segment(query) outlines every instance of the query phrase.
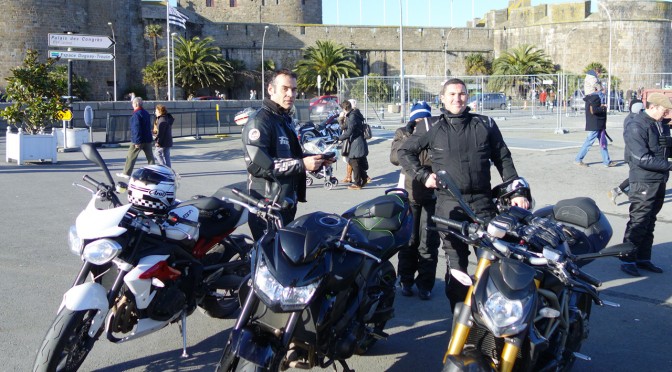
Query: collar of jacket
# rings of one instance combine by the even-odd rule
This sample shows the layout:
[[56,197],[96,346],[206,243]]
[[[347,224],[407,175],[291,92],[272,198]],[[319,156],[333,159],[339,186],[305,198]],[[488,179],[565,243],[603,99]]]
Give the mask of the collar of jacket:
[[458,114],[454,114],[444,108],[441,108],[441,115],[446,122],[451,124],[454,123],[469,123],[473,115],[470,112],[470,108],[471,107],[467,106],[464,111]]
[[269,98],[266,98],[263,102],[263,106],[267,108],[267,109],[275,114],[283,116],[285,115],[289,116],[289,110],[284,109],[284,108]]

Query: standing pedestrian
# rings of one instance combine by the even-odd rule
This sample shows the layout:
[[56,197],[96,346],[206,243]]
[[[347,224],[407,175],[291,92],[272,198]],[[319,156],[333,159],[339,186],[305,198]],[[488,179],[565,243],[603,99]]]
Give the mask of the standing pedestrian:
[[143,109],[143,101],[141,97],[135,97],[132,101],[132,106],[134,110],[129,123],[131,138],[131,143],[129,146],[123,171],[117,174],[118,177],[129,179],[140,151],[144,152],[149,165],[154,164],[154,160],[152,148],[153,137],[152,134],[152,125],[150,115],[147,111]]
[[364,117],[358,109],[354,108],[351,101],[347,100],[340,104],[345,113],[346,130],[338,138],[339,141],[350,140],[350,149],[348,153],[348,161],[352,169],[352,184],[347,187],[351,190],[359,190],[366,185],[369,179],[367,174],[368,166],[367,155],[368,157],[368,146],[363,132]]
[[[437,231],[428,229],[436,226],[431,218],[434,214],[436,205],[436,198],[433,190],[426,187],[419,181],[411,177],[407,177],[402,169],[400,173],[400,182],[409,194],[414,222],[410,243],[399,251],[398,258],[398,271],[402,296],[413,296],[412,286],[416,286],[420,300],[429,300],[435,281],[438,258],[438,249],[440,245],[440,239]],[[424,101],[420,101],[411,108],[409,123],[405,126],[397,129],[391,146],[390,161],[395,165],[399,166],[398,155],[398,148],[412,135],[422,135],[429,131],[434,121],[439,117],[431,118],[431,107]],[[423,150],[419,157],[422,166],[431,167],[431,160],[427,150]]]
[[[406,175],[415,179],[429,188],[437,188],[437,172],[443,171],[447,172],[459,188],[465,200],[478,216],[489,219],[495,216],[497,211],[491,193],[491,161],[504,181],[516,180],[518,176],[510,153],[495,122],[490,117],[470,113],[470,109],[466,104],[468,97],[466,85],[462,80],[454,78],[444,82],[441,94],[443,108],[439,119],[425,135],[413,135],[402,144],[398,152],[399,161]],[[469,250],[467,244],[452,235],[444,235],[443,240],[443,248],[446,254],[446,295],[450,302],[451,310],[465,298],[468,288],[451,275],[450,268],[467,273]],[[466,222],[469,218],[456,200],[446,191],[439,189],[437,195],[436,214],[442,217]],[[511,204],[527,209],[530,203],[525,197],[517,196],[511,199]],[[432,162],[431,168],[421,165],[420,154],[425,150],[429,152]]]
[[[345,178],[340,182],[344,183],[352,183],[352,168],[349,162],[347,154],[345,154],[341,157],[346,164],[346,174]],[[345,115],[345,111],[341,111],[339,114],[338,121],[341,132],[342,134],[347,128],[346,118]]]
[[540,105],[541,107],[546,106],[547,97],[547,93],[545,89],[543,90],[542,90],[539,96]]
[[159,104],[155,106],[155,114],[156,118],[154,126],[156,160],[159,165],[165,165],[171,168],[170,150],[173,145],[172,130],[172,126],[174,122],[174,117],[168,113],[165,105]]
[[601,83],[594,83],[592,94],[587,94],[583,99],[585,103],[585,112],[586,120],[585,129],[588,133],[583,145],[575,158],[574,163],[579,166],[584,167],[589,167],[583,160],[593,143],[599,139],[599,144],[604,166],[611,167],[617,166],[615,162],[611,161],[608,151],[608,147],[606,135],[606,128],[607,112],[606,105],[602,103],[601,96]]
[[622,259],[621,270],[630,276],[641,276],[638,268],[656,273],[662,273],[663,269],[652,263],[651,256],[656,218],[662,207],[665,197],[666,185],[672,165],[668,160],[670,156],[670,148],[660,144],[661,137],[669,136],[670,128],[660,122],[672,109],[672,103],[667,96],[661,93],[653,93],[647,97],[647,109],[629,118],[624,128],[625,158],[629,166],[629,190],[628,194],[630,202],[629,218],[624,235],[623,241],[633,243],[636,248],[635,252],[628,257]]
[[[251,195],[259,199],[275,197],[276,189],[280,188],[279,200],[293,202],[291,207],[283,209],[280,213],[285,224],[293,221],[297,211],[297,202],[306,202],[306,171],[316,171],[326,162],[321,155],[305,156],[293,128],[293,123],[290,111],[293,107],[297,92],[296,74],[286,68],[274,72],[267,86],[267,94],[260,109],[251,114],[242,131],[243,152],[248,174],[248,190]],[[264,220],[251,213],[247,220],[253,237],[256,241],[263,236],[266,225]]]
[[[629,190],[629,177],[624,180],[618,186],[608,191],[608,196],[612,203],[617,205],[616,198]],[[625,124],[629,122],[631,119],[633,117],[641,111],[643,110],[643,104],[640,100],[635,98],[631,100],[630,105],[630,112],[624,121],[624,130],[625,128]],[[627,159],[623,160],[627,163]],[[663,141],[665,137],[662,137]]]

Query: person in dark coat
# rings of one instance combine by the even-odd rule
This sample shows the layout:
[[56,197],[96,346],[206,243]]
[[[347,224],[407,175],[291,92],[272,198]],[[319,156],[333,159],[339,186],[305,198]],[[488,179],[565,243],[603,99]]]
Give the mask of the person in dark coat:
[[[660,122],[668,113],[672,112],[672,103],[668,97],[661,93],[653,93],[647,97],[647,109],[633,116],[628,116],[624,128],[625,158],[629,166],[629,218],[624,235],[623,241],[633,243],[636,248],[635,253],[622,259],[621,270],[630,276],[641,276],[639,269],[645,270],[655,273],[662,273],[663,269],[652,263],[651,256],[656,218],[663,205],[666,191],[666,185],[672,165],[669,160],[672,143],[669,126],[664,125]],[[660,140],[667,137],[666,141]]]
[[151,119],[149,113],[143,109],[143,99],[135,96],[132,100],[132,106],[134,110],[129,123],[131,138],[131,143],[128,150],[124,168],[122,172],[117,174],[118,177],[129,179],[138,155],[140,151],[144,152],[149,165],[155,164],[152,148],[152,142],[153,140]]
[[[472,114],[466,103],[468,99],[466,84],[461,79],[453,78],[444,83],[441,93],[441,97],[444,107],[439,118],[426,133],[409,137],[398,150],[398,159],[406,175],[415,179],[428,188],[433,189],[438,188],[437,172],[446,171],[459,188],[464,199],[480,218],[489,219],[495,216],[497,211],[491,192],[491,163],[495,166],[503,181],[515,181],[519,179],[511,154],[495,122],[487,116]],[[445,291],[453,311],[457,302],[463,302],[469,288],[451,275],[451,268],[467,273],[469,250],[467,243],[450,234],[443,236],[443,247],[446,257]],[[469,221],[469,218],[456,199],[445,190],[437,189],[436,215],[458,221]],[[525,209],[529,208],[530,202],[523,195],[511,198],[511,204]],[[432,159],[431,166],[422,165],[420,157],[423,151],[427,151]]]
[[346,114],[346,122],[347,126],[342,135],[338,137],[339,141],[350,140],[350,149],[347,156],[349,164],[352,168],[353,183],[347,188],[351,190],[358,190],[365,186],[368,181],[368,177],[367,173],[368,167],[368,163],[367,159],[368,153],[368,146],[363,133],[363,129],[364,117],[358,109],[354,108],[349,100],[345,100],[341,105]]
[[593,85],[594,92],[584,96],[586,121],[585,131],[589,132],[581,148],[574,161],[577,166],[588,167],[588,165],[582,161],[590,148],[596,140],[599,140],[604,167],[612,167],[617,164],[611,161],[608,151],[606,135],[606,130],[607,110],[605,105],[601,103],[601,99],[600,95],[601,89],[601,84],[597,83]]
[[[400,182],[408,193],[414,222],[410,244],[401,248],[398,255],[398,273],[402,296],[413,296],[413,284],[417,287],[418,295],[421,300],[429,300],[434,286],[438,259],[438,249],[440,245],[439,232],[427,228],[435,227],[435,223],[431,219],[435,212],[436,202],[436,197],[433,189],[426,188],[422,183],[412,177],[407,177],[402,169],[400,173]],[[424,101],[420,101],[411,107],[409,123],[404,127],[397,128],[391,147],[390,160],[392,164],[399,166],[398,155],[398,150],[405,141],[412,135],[420,136],[429,131],[433,123],[438,120],[438,117],[431,117],[431,107]],[[421,166],[431,167],[431,158],[426,150],[419,155]]]
[[[324,164],[330,164],[332,160],[324,159],[322,155],[305,155],[294,131],[290,112],[294,105],[297,93],[296,74],[287,69],[276,70],[265,88],[267,93],[260,109],[251,114],[242,131],[242,138],[244,157],[248,174],[248,192],[257,199],[273,198],[279,188],[279,202],[290,201],[291,207],[282,209],[280,213],[285,225],[295,219],[298,202],[306,202],[306,171],[316,171]],[[248,223],[253,237],[256,241],[262,237],[266,228],[266,221],[254,214],[249,214]]]
[[165,105],[158,104],[155,108],[155,114],[156,118],[154,128],[155,142],[156,158],[157,164],[171,167],[170,150],[173,145],[172,130],[172,126],[174,122],[174,119],[172,115],[168,113]]

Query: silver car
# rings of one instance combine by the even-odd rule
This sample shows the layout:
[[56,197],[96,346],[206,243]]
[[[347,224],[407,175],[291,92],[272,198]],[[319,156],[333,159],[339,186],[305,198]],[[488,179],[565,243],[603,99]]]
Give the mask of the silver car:
[[481,94],[476,94],[468,99],[467,105],[471,107],[472,110],[476,110],[478,109],[483,110],[488,109],[492,110],[497,109],[501,109],[503,110],[507,108],[507,103],[506,96],[502,93],[485,93]]

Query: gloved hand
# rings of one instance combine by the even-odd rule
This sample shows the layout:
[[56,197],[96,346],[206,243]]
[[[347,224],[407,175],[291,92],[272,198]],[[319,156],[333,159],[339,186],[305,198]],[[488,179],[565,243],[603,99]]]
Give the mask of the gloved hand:
[[503,213],[498,215],[489,221],[487,228],[488,233],[496,237],[500,238],[504,237],[508,233],[514,232],[514,228],[518,225],[519,219],[507,213]]
[[408,133],[411,134],[414,132],[416,126],[416,122],[412,120],[413,121],[409,121],[406,125],[406,127],[405,127]]
[[519,231],[519,236],[525,241],[537,249],[541,249],[545,246],[555,247],[564,241],[564,233],[560,225],[548,219],[538,217],[534,217],[529,221],[527,226],[522,227],[521,231]]
[[672,137],[668,136],[660,136],[658,140],[658,144],[662,147],[672,147]]

